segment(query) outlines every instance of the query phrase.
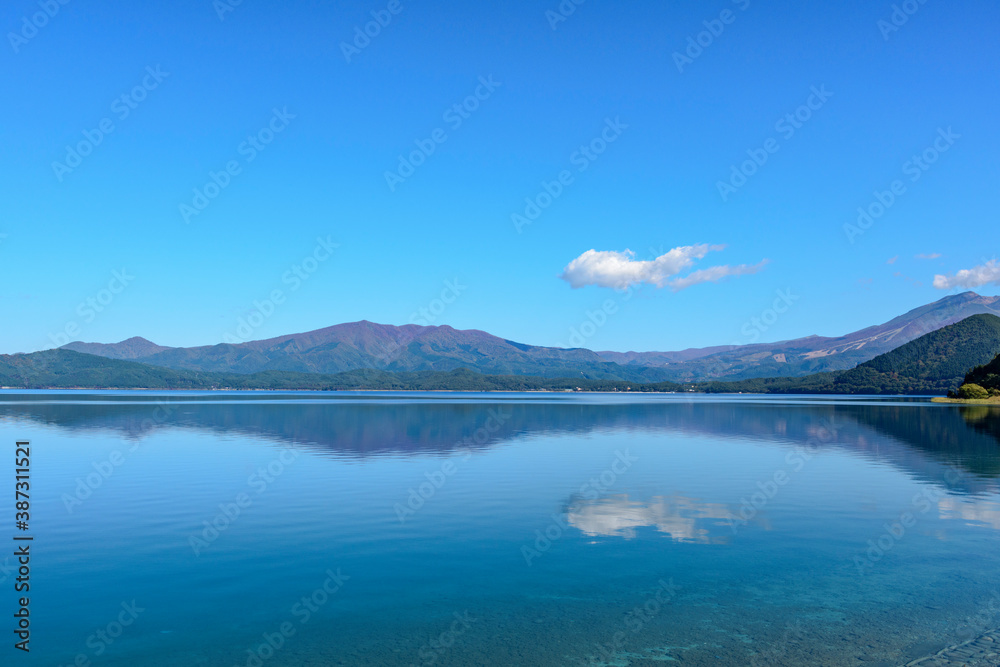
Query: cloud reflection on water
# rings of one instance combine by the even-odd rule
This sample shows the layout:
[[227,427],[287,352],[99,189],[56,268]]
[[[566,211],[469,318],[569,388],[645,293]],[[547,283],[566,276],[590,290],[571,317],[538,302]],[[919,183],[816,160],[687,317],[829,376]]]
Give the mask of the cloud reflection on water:
[[652,527],[677,542],[703,544],[728,544],[728,537],[722,534],[734,512],[726,505],[706,502],[678,495],[654,497],[647,503],[630,499],[628,495],[615,495],[591,500],[577,499],[571,502],[567,510],[568,523],[590,537],[621,537],[628,539],[636,538],[636,528]]
[[987,526],[995,530],[1000,530],[1000,503],[990,499],[970,497],[961,498],[951,497],[945,497],[938,502],[939,518],[947,520],[960,520],[971,526]]

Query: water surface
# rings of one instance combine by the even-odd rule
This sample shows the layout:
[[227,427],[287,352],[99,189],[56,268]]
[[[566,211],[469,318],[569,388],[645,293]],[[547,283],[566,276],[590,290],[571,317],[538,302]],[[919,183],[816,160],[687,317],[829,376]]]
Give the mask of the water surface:
[[[0,394],[0,438],[32,441],[32,651],[23,664],[70,665],[80,656],[96,665],[664,665],[897,665],[1000,626],[1000,410],[935,405],[918,400],[549,394],[7,392]],[[7,608],[14,605],[12,556],[0,563]],[[13,517],[12,493],[0,493],[0,514]]]

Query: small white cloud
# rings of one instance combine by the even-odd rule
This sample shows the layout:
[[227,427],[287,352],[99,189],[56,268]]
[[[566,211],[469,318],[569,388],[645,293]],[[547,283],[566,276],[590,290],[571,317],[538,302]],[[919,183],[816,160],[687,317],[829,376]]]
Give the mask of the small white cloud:
[[766,259],[755,265],[717,266],[695,271],[684,277],[671,280],[669,284],[672,290],[676,292],[701,283],[710,282],[718,282],[723,279],[729,277],[755,274],[764,268],[769,260]]
[[576,289],[591,285],[617,289],[624,289],[630,286],[645,283],[661,288],[670,285],[675,291],[700,282],[717,281],[729,275],[742,275],[755,272],[761,268],[763,264],[753,267],[742,266],[736,267],[721,266],[694,272],[685,278],[671,280],[710,252],[723,250],[726,246],[720,245],[699,244],[699,245],[677,247],[653,260],[635,260],[635,253],[629,250],[622,252],[588,250],[567,265],[560,277]]
[[996,260],[990,260],[984,264],[970,269],[960,270],[954,276],[935,275],[933,283],[934,288],[943,289],[963,288],[970,289],[989,284],[1000,285],[1000,263]]
[[942,256],[940,253],[932,253],[930,254],[920,254],[916,255],[916,259],[927,260],[931,260],[939,258]]
[[886,264],[891,265],[895,264],[896,262],[899,258],[899,256],[897,255],[887,260]]
[[622,252],[588,250],[568,264],[560,277],[568,282],[575,289],[591,285],[620,289],[634,284],[647,283],[663,288],[669,278],[676,275],[712,251],[721,251],[726,246],[701,244],[675,248],[653,260],[641,261],[634,259],[635,253],[630,250]]

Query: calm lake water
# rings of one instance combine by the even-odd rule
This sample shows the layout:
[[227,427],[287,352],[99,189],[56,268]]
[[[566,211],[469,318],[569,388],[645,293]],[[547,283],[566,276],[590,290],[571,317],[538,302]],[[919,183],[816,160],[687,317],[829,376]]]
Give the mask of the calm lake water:
[[[432,665],[702,665],[897,665],[1000,626],[1000,410],[935,405],[917,400],[546,394],[236,393],[0,393],[0,436],[8,444],[0,506],[9,545],[14,533],[14,441],[31,440],[31,654],[4,647],[2,664],[145,666]],[[15,558],[0,556],[2,633],[12,645]]]

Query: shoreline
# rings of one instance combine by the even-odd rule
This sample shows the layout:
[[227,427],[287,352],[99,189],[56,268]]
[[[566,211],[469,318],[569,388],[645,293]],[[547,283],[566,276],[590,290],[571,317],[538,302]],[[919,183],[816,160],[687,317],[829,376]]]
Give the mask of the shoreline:
[[935,397],[930,400],[935,403],[969,405],[995,405],[1000,406],[1000,397],[993,397],[986,399],[956,399],[944,397]]
[[155,392],[278,393],[297,392],[324,393],[422,393],[521,394],[529,393],[548,394],[669,395],[772,397],[793,396],[822,397],[864,397],[925,399],[935,403],[972,404],[991,404],[1000,405],[1000,398],[980,400],[949,399],[938,395],[918,394],[861,394],[812,392],[798,393],[675,391],[622,391],[571,389],[523,389],[517,390],[495,389],[369,389],[355,388],[333,389],[295,388],[268,389],[200,388],[126,387],[23,387],[0,386],[0,392],[41,391],[84,392],[88,391]]

